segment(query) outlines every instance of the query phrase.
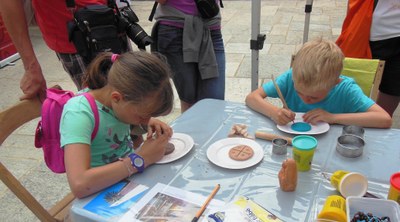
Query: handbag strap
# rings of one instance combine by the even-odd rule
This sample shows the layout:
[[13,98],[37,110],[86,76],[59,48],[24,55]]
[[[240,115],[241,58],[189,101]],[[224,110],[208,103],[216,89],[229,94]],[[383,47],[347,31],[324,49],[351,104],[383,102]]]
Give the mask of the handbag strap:
[[[66,2],[66,7],[72,12],[76,11],[75,10],[75,5],[76,7],[75,0],[65,0]],[[117,7],[116,6],[116,4],[115,0],[107,0],[107,3],[109,7],[110,5],[113,9],[115,5],[115,9],[116,8],[119,8]],[[127,3],[128,5],[130,4],[128,3]]]

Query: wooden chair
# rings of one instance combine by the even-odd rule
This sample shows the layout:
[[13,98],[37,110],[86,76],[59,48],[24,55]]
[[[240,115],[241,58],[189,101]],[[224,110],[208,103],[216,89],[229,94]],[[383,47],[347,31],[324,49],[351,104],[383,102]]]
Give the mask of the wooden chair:
[[[53,207],[47,211],[17,179],[0,161],[0,179],[41,221],[51,222],[64,221],[69,212],[70,207],[75,197],[70,193],[57,203]],[[40,116],[41,108],[41,102],[37,99],[30,100],[24,100],[5,110],[0,113],[0,146],[12,132],[27,122]]]
[[[348,76],[353,78],[363,91],[365,95],[369,96],[372,100],[376,101],[379,90],[379,85],[381,81],[385,63],[385,61],[376,59],[362,59],[346,57],[344,61],[344,66],[342,72],[343,75]],[[291,68],[294,61],[296,55],[292,55],[290,66]]]
[[375,101],[376,101],[378,95],[380,82],[381,82],[383,72],[385,63],[385,61],[377,59],[363,59],[345,57],[344,64],[342,74],[353,78],[361,88],[365,94]]

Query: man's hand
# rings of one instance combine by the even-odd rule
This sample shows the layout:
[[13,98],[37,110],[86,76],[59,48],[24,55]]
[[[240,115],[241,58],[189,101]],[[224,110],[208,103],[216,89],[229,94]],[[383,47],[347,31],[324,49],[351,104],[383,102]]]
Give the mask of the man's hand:
[[20,100],[31,99],[36,97],[39,96],[41,102],[42,101],[43,101],[46,96],[46,88],[47,88],[45,80],[41,70],[40,65],[36,66],[36,67],[26,70],[24,75],[21,79],[20,83],[20,87],[24,95],[20,97]]

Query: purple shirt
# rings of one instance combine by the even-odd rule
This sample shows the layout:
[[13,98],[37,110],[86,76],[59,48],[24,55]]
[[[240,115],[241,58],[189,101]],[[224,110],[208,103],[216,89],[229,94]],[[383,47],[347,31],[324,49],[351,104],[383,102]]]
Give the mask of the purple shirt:
[[[174,8],[186,14],[194,15],[198,15],[198,12],[197,7],[195,3],[195,0],[166,0],[168,1],[164,4],[166,5]],[[184,24],[180,22],[162,21],[160,21],[160,24],[166,25],[170,25],[176,27],[183,28]],[[211,30],[221,29],[219,25],[217,26],[210,27]]]
[[166,5],[167,5],[176,9],[183,12],[183,13],[193,15],[198,15],[198,11],[194,0],[167,0]]

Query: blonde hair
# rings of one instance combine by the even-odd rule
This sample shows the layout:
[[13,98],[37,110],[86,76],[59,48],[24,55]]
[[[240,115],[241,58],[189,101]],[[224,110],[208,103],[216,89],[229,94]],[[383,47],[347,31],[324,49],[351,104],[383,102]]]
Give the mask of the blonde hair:
[[308,88],[311,90],[331,89],[337,82],[343,68],[343,64],[344,56],[340,48],[333,41],[325,40],[321,38],[305,43],[295,56],[293,64],[293,80],[295,85],[300,85]]
[[170,80],[171,72],[167,63],[162,60],[160,55],[151,54],[144,51],[137,51],[133,52],[127,52],[118,56],[113,62],[112,59],[112,53],[102,53],[98,55],[88,67],[83,79],[84,85],[91,89],[100,89],[108,84],[123,95],[125,100],[132,103],[143,105],[152,110],[151,116],[156,117],[168,113],[173,107],[173,92]]

